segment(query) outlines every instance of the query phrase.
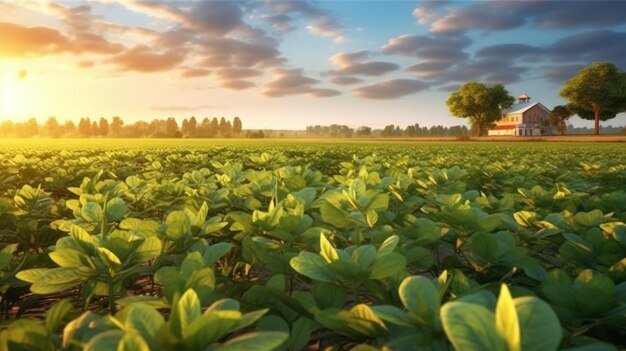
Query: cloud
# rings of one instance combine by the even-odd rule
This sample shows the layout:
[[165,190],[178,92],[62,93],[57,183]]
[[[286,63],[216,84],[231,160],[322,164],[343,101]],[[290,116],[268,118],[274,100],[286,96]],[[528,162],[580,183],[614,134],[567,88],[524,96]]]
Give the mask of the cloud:
[[476,51],[475,55],[477,58],[498,60],[505,60],[509,61],[513,60],[522,59],[526,60],[533,58],[536,60],[540,59],[545,52],[542,48],[532,46],[524,44],[498,44],[481,48]]
[[440,9],[449,2],[445,1],[423,1],[419,7],[415,8],[413,12],[413,16],[417,19],[419,24],[427,24],[431,23],[437,19],[440,15]]
[[212,72],[211,71],[206,69],[200,68],[184,68],[183,70],[182,68],[181,76],[184,78],[190,78],[203,77],[208,75]]
[[185,60],[185,52],[173,50],[160,53],[154,53],[147,46],[139,45],[107,60],[109,62],[118,66],[121,70],[141,72],[154,72],[171,70],[172,69]]
[[472,44],[472,40],[463,35],[436,35],[403,35],[390,39],[382,48],[382,53],[421,58],[425,60],[433,60],[457,62],[466,59],[469,55],[463,51],[467,47]]
[[541,75],[550,82],[559,85],[563,84],[563,82],[571,78],[580,70],[584,67],[584,65],[576,64],[570,65],[546,66],[541,69]]
[[350,85],[359,83],[363,82],[363,80],[359,78],[350,76],[334,76],[329,79],[330,83],[341,85]]
[[407,68],[407,71],[413,73],[417,76],[424,79],[435,79],[442,74],[455,63],[450,61],[423,61]]
[[2,33],[2,40],[0,40],[0,56],[15,57],[20,57],[34,55],[45,55],[59,53],[69,51],[71,47],[69,40],[62,34],[56,30],[44,27],[28,27],[5,22],[0,22],[0,33]]
[[368,99],[375,99],[379,100],[388,99],[394,99],[421,91],[426,89],[430,86],[423,81],[411,79],[390,79],[370,85],[360,87],[353,90],[353,93],[357,96]]
[[297,29],[294,16],[302,17],[308,21],[306,28],[308,31],[315,35],[332,38],[337,43],[343,42],[345,38],[343,34],[344,28],[342,24],[337,20],[333,14],[320,8],[307,0],[292,1],[278,0],[267,0],[265,3],[271,14],[262,16],[273,28],[279,32],[287,32]]
[[318,84],[318,80],[304,76],[302,70],[298,69],[277,69],[273,71],[274,80],[264,86],[263,94],[269,97],[282,97],[290,95],[296,95],[303,94],[315,97],[329,97],[339,95],[339,90],[315,88],[311,86]]
[[602,61],[610,61],[624,68],[626,67],[626,56],[623,48],[626,47],[626,32],[618,32],[610,30],[595,30],[584,32],[576,33],[558,40],[547,48],[548,53],[553,60],[558,61],[581,61],[585,62]]
[[334,75],[355,75],[376,76],[380,76],[399,69],[399,65],[389,62],[376,61],[372,62],[360,62],[368,58],[370,52],[362,50],[354,53],[340,53],[331,57],[330,60],[337,68],[327,73]]
[[459,32],[467,30],[501,31],[515,29],[526,25],[546,29],[578,28],[616,25],[626,23],[626,2],[620,1],[577,1],[573,4],[569,4],[562,1],[513,1],[491,0],[469,3],[464,6],[449,9],[442,17],[433,21],[431,16],[431,32]]

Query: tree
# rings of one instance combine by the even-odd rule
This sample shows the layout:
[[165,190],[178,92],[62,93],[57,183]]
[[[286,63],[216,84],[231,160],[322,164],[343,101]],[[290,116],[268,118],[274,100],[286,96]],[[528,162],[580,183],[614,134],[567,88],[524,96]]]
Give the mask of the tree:
[[188,131],[188,135],[191,137],[195,137],[197,134],[198,124],[196,119],[193,115],[190,119],[187,127]]
[[219,123],[216,117],[214,117],[211,121],[208,127],[208,137],[214,137],[218,134],[219,130]]
[[568,108],[580,117],[584,119],[590,119],[594,120],[594,134],[599,136],[600,130],[600,120],[604,121],[615,117],[616,114],[626,109],[626,73],[620,72],[616,66],[610,63],[602,62],[598,62],[584,68],[573,77],[565,82],[560,95],[568,100]]
[[110,127],[107,119],[103,117],[101,117],[99,121],[98,130],[98,134],[102,136],[107,136],[110,130]]
[[169,137],[173,137],[177,138],[182,136],[180,132],[179,133],[179,128],[177,122],[174,117],[170,117],[166,120],[165,125],[165,134]]
[[469,118],[471,123],[478,131],[478,136],[482,136],[485,129],[489,128],[491,125],[501,117],[501,110],[510,107],[515,100],[501,84],[490,86],[476,82],[469,82],[462,85],[458,91],[451,93],[446,102],[450,112],[453,116],[463,118]]
[[63,133],[63,131],[60,126],[56,118],[57,117],[52,116],[50,117],[49,117],[45,124],[45,128],[46,132],[47,135],[53,138],[59,138]]
[[567,125],[567,120],[572,116],[572,112],[569,110],[567,106],[560,105],[555,107],[550,114],[549,118],[549,122],[561,135],[565,134],[566,129]]
[[80,136],[85,137],[90,137],[92,134],[91,123],[90,119],[88,117],[84,118],[81,118],[78,125],[78,132]]
[[109,129],[109,134],[113,135],[114,136],[118,136],[121,134],[124,123],[122,119],[118,116],[114,116],[110,124]]
[[70,120],[66,120],[63,126],[63,130],[65,135],[76,136],[74,135],[76,132],[76,125]]
[[240,134],[242,130],[242,122],[239,117],[234,117],[232,128],[233,134],[237,136],[240,135]]

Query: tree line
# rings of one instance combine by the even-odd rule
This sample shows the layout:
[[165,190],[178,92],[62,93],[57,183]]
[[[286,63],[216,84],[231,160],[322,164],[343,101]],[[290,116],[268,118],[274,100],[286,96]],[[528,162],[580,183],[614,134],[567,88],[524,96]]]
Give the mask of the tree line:
[[54,138],[71,137],[89,138],[98,137],[127,138],[192,138],[237,137],[241,135],[243,126],[240,118],[236,117],[231,121],[223,117],[204,118],[199,120],[192,116],[183,120],[180,126],[174,117],[163,119],[155,119],[150,122],[140,121],[128,124],[119,116],[112,117],[110,121],[104,117],[92,121],[89,117],[83,117],[77,124],[70,120],[60,123],[55,116],[48,118],[41,126],[34,117],[24,122],[15,122],[11,120],[0,121],[0,137],[12,137],[25,138],[41,136]]
[[[567,120],[574,115],[578,115],[581,119],[594,120],[594,134],[600,134],[600,121],[604,121],[614,118],[618,114],[626,111],[626,72],[620,71],[614,64],[605,62],[598,62],[585,67],[570,79],[565,82],[560,92],[561,96],[567,100],[567,104],[556,106],[552,111],[549,121],[561,134],[565,133]],[[472,128],[477,130],[479,137],[500,119],[502,110],[511,107],[515,100],[507,91],[502,84],[488,85],[477,82],[466,82],[456,91],[450,94],[446,102],[450,112],[454,117],[469,118]]]
[[464,136],[469,134],[469,129],[465,126],[453,126],[449,127],[438,125],[434,125],[430,127],[422,127],[417,123],[413,125],[409,125],[404,128],[393,124],[387,125],[382,129],[373,129],[367,126],[361,126],[355,129],[349,127],[345,125],[340,125],[339,124],[306,126],[306,134],[310,136],[321,137],[339,137],[343,138],[358,137],[433,137],[456,136]]

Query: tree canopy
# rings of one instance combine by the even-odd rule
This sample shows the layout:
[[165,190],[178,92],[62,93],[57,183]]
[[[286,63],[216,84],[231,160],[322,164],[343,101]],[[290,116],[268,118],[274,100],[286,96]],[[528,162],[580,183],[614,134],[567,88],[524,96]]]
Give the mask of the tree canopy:
[[567,106],[559,105],[554,107],[550,114],[549,120],[550,124],[558,130],[560,134],[564,135],[566,128],[566,123],[568,119],[572,116],[572,112]]
[[594,120],[594,134],[598,135],[600,131],[600,127],[599,122],[613,118],[620,112],[626,110],[626,72],[621,72],[614,64],[603,62],[596,62],[584,68],[573,77],[565,82],[560,95],[568,100],[568,108],[580,117],[584,119]]
[[501,117],[501,110],[510,107],[515,100],[501,84],[496,84],[491,86],[476,82],[469,82],[462,85],[458,91],[451,93],[446,102],[451,114],[456,117],[469,118],[472,125],[478,129],[478,135],[482,136],[484,130],[486,129]]

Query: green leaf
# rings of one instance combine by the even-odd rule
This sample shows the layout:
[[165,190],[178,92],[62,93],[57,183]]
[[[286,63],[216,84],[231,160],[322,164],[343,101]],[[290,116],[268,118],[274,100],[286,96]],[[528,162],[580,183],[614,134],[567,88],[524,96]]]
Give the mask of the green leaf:
[[121,268],[121,262],[117,256],[112,252],[106,248],[104,247],[98,247],[97,250],[99,254],[100,259],[104,265],[110,268],[117,270]]
[[398,244],[400,239],[398,235],[392,235],[386,239],[385,240],[378,249],[377,254],[380,257],[387,255],[393,252]]
[[[56,268],[52,269],[49,269],[34,282],[31,286],[31,292],[38,294],[50,294],[60,292],[66,290],[75,286],[87,279],[84,276],[80,275],[76,268]],[[22,279],[19,273],[18,274],[18,278]]]
[[377,194],[372,200],[366,210],[369,211],[382,211],[387,210],[389,201],[389,196],[386,194]]
[[122,219],[128,210],[128,207],[124,200],[118,197],[108,200],[106,208],[107,218],[108,222],[114,222]]
[[508,288],[505,284],[502,284],[499,297],[496,305],[495,318],[496,328],[502,339],[506,341],[509,351],[521,351],[520,328],[515,305]]
[[538,298],[532,297],[522,297],[514,299],[515,307],[517,311],[519,325],[521,333],[521,350],[526,351],[546,351],[557,350],[561,342],[562,331],[559,320],[554,312],[548,304]]
[[247,333],[241,336],[236,337],[228,341],[222,345],[216,347],[213,351],[265,351],[274,350],[288,339],[288,334],[284,332],[271,332],[259,332]]
[[76,250],[71,249],[67,249],[57,248],[56,250],[51,252],[48,254],[52,261],[61,267],[91,267],[90,260],[88,256],[81,252]]
[[52,334],[57,333],[60,327],[62,322],[67,319],[68,315],[75,311],[74,307],[71,302],[71,299],[67,298],[58,301],[46,312],[45,321],[45,325],[48,331]]
[[441,310],[441,318],[446,335],[457,350],[468,351],[482,351],[486,350],[499,351],[506,351],[507,347],[505,341],[501,339],[496,330],[494,314],[484,307],[471,303],[455,301],[445,304]]
[[117,347],[117,351],[150,351],[151,349],[150,347],[142,337],[136,333],[126,332],[120,341]]
[[293,324],[291,332],[289,345],[291,350],[301,350],[307,346],[311,338],[311,333],[315,330],[315,326],[313,322],[309,319],[305,317],[299,317]]
[[[290,330],[289,326],[285,320],[277,316],[273,315],[265,316],[258,321],[256,328],[256,330],[261,332],[265,331],[284,332],[288,334]],[[276,350],[287,350],[288,346],[287,339],[285,342],[277,347]]]
[[379,256],[375,259],[373,264],[371,265],[370,274],[370,279],[382,279],[393,276],[401,271],[405,268],[406,264],[406,260],[404,256],[397,253],[393,253],[383,256]]
[[157,348],[156,341],[156,335],[165,322],[161,313],[154,308],[143,303],[137,303],[127,307],[125,325],[128,330],[132,330],[139,334],[144,341],[149,345],[150,349],[154,350]]
[[203,257],[205,264],[211,266],[217,262],[221,258],[229,252],[235,245],[229,243],[223,242],[219,242],[208,247],[204,252]]
[[420,276],[412,276],[403,280],[398,289],[399,296],[403,304],[415,319],[421,324],[435,327],[438,322],[438,315],[441,301],[435,285],[427,278]]
[[102,208],[98,203],[94,202],[88,202],[83,205],[81,212],[81,216],[87,221],[91,223],[98,223],[102,220],[103,216],[103,212]]
[[98,334],[89,340],[89,341],[85,346],[83,350],[86,351],[106,351],[117,350],[118,346],[124,335],[123,331],[119,330],[109,330]]
[[575,223],[582,226],[586,227],[590,227],[599,226],[605,219],[603,214],[601,210],[596,209],[589,212],[577,212],[573,218]]
[[352,261],[358,264],[360,268],[364,271],[366,271],[374,261],[376,257],[377,253],[376,249],[371,245],[364,245],[356,248],[353,252],[351,258]]
[[335,249],[325,236],[324,234],[320,234],[320,252],[321,256],[325,259],[326,262],[330,263],[339,259],[339,255]]
[[333,274],[328,270],[326,261],[321,256],[308,252],[302,251],[297,257],[293,257],[290,261],[291,267],[297,272],[312,279],[324,282],[333,282],[336,280]]
[[378,218],[378,213],[374,210],[368,210],[366,213],[366,220],[369,227],[373,227],[377,222],[379,217]]
[[165,234],[167,238],[171,240],[176,241],[181,239],[190,233],[191,225],[190,221],[186,214],[182,211],[173,211],[167,216],[166,221],[166,225]]

